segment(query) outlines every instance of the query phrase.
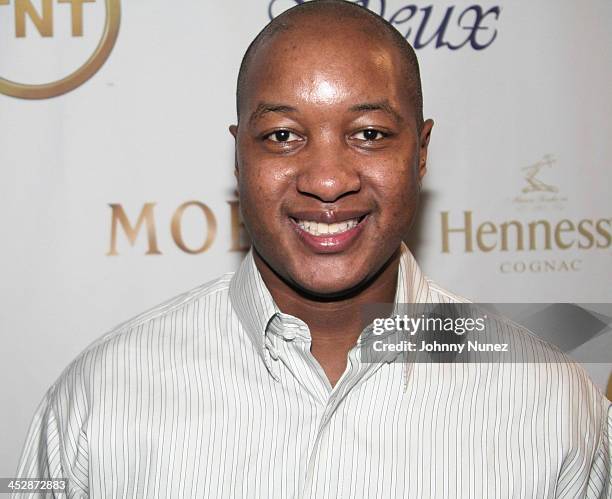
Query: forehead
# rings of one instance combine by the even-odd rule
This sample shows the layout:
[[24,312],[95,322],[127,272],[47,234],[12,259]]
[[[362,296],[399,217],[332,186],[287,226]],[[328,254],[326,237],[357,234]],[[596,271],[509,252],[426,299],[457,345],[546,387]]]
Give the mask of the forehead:
[[258,101],[267,99],[282,100],[314,97],[307,94],[315,88],[322,95],[344,93],[348,96],[369,99],[386,99],[400,103],[404,82],[402,60],[396,47],[381,33],[350,22],[345,24],[321,22],[317,24],[311,22],[298,25],[276,33],[259,47],[252,59],[246,80],[245,105],[257,105]]

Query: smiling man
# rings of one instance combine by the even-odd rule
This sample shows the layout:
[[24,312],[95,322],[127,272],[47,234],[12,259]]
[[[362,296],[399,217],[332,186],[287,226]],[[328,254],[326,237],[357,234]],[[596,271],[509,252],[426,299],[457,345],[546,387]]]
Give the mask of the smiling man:
[[243,217],[255,249],[253,259],[279,309],[306,322],[312,338],[311,352],[325,372],[332,388],[346,369],[347,354],[361,332],[361,304],[394,301],[402,242],[415,215],[433,121],[423,121],[421,87],[415,54],[403,38],[368,11],[342,2],[315,2],[282,15],[257,37],[245,55],[238,80],[237,101],[239,124],[230,128],[237,140],[236,170]]
[[361,311],[369,303],[452,303],[462,301],[425,278],[403,241],[415,215],[433,121],[423,119],[419,72],[414,52],[393,27],[361,7],[340,1],[316,1],[297,6],[275,19],[256,38],[242,61],[237,90],[238,124],[229,128],[236,141],[236,173],[243,217],[254,246],[236,272],[185,294],[130,321],[100,339],[75,360],[49,390],[34,418],[18,473],[22,477],[67,477],[71,497],[116,497],[375,498],[610,497],[610,405],[578,366],[535,338],[517,330],[525,346],[543,351],[544,364],[457,364],[366,362],[363,357]]

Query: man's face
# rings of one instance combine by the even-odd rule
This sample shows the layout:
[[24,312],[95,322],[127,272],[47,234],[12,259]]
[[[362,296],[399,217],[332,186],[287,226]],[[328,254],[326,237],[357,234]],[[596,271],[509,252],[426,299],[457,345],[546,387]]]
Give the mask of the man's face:
[[278,34],[258,50],[249,71],[248,85],[243,99],[239,126],[230,128],[236,139],[236,172],[243,219],[257,252],[274,271],[293,286],[317,295],[337,295],[354,289],[375,275],[397,250],[413,219],[418,202],[420,178],[424,175],[427,144],[432,122],[427,120],[419,137],[414,109],[402,80],[401,63],[392,45],[349,27],[336,25],[328,37],[305,26]]

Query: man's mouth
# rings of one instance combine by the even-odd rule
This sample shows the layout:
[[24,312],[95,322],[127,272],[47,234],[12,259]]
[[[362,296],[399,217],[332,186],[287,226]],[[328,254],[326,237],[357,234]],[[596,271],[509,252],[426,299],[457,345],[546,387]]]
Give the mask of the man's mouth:
[[302,216],[290,217],[294,227],[303,243],[316,253],[337,253],[347,250],[357,239],[362,230],[368,218],[368,214],[361,214],[355,212],[342,214],[316,213],[312,214],[304,213]]
[[296,224],[303,230],[314,236],[324,236],[341,234],[355,228],[364,217],[359,217],[336,223],[328,223],[305,220],[294,219]]

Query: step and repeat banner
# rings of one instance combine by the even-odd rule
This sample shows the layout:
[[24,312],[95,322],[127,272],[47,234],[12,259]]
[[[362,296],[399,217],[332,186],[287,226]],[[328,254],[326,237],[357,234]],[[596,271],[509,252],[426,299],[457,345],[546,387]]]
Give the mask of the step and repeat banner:
[[[249,244],[241,224],[233,174],[233,141],[227,127],[235,121],[235,82],[242,55],[252,38],[270,19],[299,2],[295,0],[204,1],[118,0],[0,0],[0,194],[2,229],[0,249],[0,309],[2,398],[0,476],[13,474],[31,415],[46,389],[81,350],[113,326],[162,301],[236,268]],[[389,20],[417,50],[422,70],[425,115],[435,120],[421,210],[409,243],[427,275],[451,291],[479,302],[552,302],[603,303],[612,301],[612,120],[611,80],[612,4],[609,0],[469,0],[381,0],[358,2]],[[612,367],[604,364],[585,364],[597,384],[605,390]]]

